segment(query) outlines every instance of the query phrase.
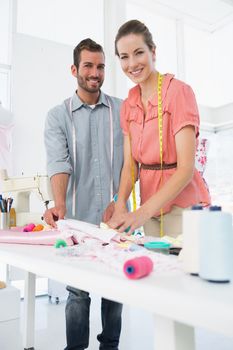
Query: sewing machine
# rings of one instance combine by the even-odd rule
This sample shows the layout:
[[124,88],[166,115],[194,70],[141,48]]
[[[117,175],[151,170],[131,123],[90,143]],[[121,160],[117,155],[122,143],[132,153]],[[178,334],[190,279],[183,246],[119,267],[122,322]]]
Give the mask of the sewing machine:
[[[42,217],[44,209],[39,210],[36,213],[30,212],[30,205],[31,195],[35,193],[37,197],[39,197],[41,203],[44,202],[46,209],[49,202],[53,200],[49,177],[42,175],[37,175],[29,177],[11,177],[9,178],[6,170],[0,169],[0,193],[2,193],[4,197],[11,197],[14,199],[13,206],[16,211],[16,218],[17,226],[23,226],[31,222],[34,223],[39,223],[46,224],[42,221]],[[50,300],[54,299],[58,304],[60,299],[66,299],[67,295],[66,289],[64,285],[55,281],[48,279],[48,294]],[[14,267],[8,266],[5,273],[5,279],[9,282],[24,279],[25,275],[24,271]]]
[[16,214],[17,226],[22,226],[30,222],[37,223],[42,223],[41,217],[43,213],[43,209],[37,213],[30,212],[30,200],[31,194],[35,193],[39,198],[45,205],[47,208],[48,202],[53,200],[49,177],[44,175],[37,175],[29,177],[8,177],[6,170],[0,170],[0,192],[6,197],[11,197],[14,199],[13,206],[16,210]]

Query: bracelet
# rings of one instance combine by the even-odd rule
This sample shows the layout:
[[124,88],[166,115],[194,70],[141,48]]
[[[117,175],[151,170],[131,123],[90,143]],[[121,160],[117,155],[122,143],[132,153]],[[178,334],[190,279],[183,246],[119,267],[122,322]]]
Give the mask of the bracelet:
[[[116,203],[118,199],[118,193],[116,193],[113,198],[113,202]],[[130,225],[124,232],[127,233],[130,229]]]
[[118,193],[116,193],[113,198],[113,202],[115,202],[116,203],[118,199]]

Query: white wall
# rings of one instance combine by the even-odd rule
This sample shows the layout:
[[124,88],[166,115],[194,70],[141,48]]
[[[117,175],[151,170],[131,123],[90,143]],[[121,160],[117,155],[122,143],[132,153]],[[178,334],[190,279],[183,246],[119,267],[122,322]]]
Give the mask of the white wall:
[[213,70],[212,49],[211,42],[211,38],[209,33],[196,29],[186,25],[185,28],[185,54],[186,76],[186,80],[192,87],[195,93],[197,100],[199,104],[208,106],[212,107],[214,102],[212,97],[213,93],[213,89],[212,89],[214,81]]
[[11,16],[10,15],[10,1],[8,0],[1,0],[0,3],[0,14],[1,12],[0,21],[0,48],[1,46],[0,55],[0,63],[9,64],[9,55],[10,57],[9,50],[10,43],[9,38],[9,32]]
[[79,41],[90,36],[95,40],[103,44],[103,0],[84,0],[86,1],[75,0],[18,0],[17,13],[17,32],[65,44],[67,45],[76,46]]
[[0,65],[0,101],[1,101],[3,106],[7,109],[10,109],[10,103],[11,99],[10,92],[10,81],[11,72],[9,68]]
[[213,54],[212,59],[214,63],[214,68],[212,74],[215,80],[212,89],[212,102],[214,107],[218,107],[222,105],[233,103],[233,90],[232,86],[233,76],[233,24],[232,22],[225,27],[220,30],[216,31],[212,36],[212,50]]
[[13,143],[14,175],[21,175],[22,171],[26,175],[33,175],[37,173],[45,174],[45,155],[43,139],[43,133],[44,123],[47,111],[56,104],[60,103],[66,98],[73,94],[76,87],[76,82],[70,72],[70,67],[72,63],[72,53],[73,48],[67,45],[57,43],[21,34],[17,34],[14,38],[13,47],[13,55],[12,64],[13,76],[12,105],[15,116],[15,125]]

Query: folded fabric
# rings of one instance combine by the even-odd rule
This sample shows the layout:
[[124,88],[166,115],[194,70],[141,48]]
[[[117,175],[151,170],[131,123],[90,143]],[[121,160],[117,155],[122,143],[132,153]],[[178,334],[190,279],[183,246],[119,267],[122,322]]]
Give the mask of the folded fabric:
[[62,239],[70,246],[76,243],[75,239],[73,238],[72,234],[69,234],[61,232],[57,230],[42,231],[32,232],[24,232],[17,230],[12,230],[14,229],[10,230],[0,230],[0,243],[16,243],[23,244],[46,245],[53,245],[56,243],[57,239]]
[[65,219],[67,220],[61,220],[57,221],[57,226],[60,231],[69,230],[73,230],[87,235],[98,239],[104,242],[109,243],[113,237],[117,234],[117,231],[116,231],[112,229],[102,229],[100,228],[96,225],[81,221],[77,220],[69,219]]

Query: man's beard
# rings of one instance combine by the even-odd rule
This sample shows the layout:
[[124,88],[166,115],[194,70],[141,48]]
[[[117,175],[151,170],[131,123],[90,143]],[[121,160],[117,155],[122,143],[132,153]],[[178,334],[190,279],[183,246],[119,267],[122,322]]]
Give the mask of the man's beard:
[[85,79],[79,75],[77,75],[77,77],[78,85],[84,90],[90,93],[94,93],[98,92],[103,84],[103,80],[97,79],[92,77],[88,78],[94,80],[98,81],[98,86],[96,87],[89,87],[88,84],[88,79]]

